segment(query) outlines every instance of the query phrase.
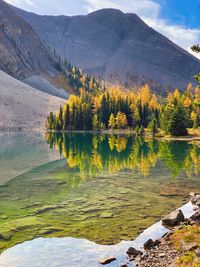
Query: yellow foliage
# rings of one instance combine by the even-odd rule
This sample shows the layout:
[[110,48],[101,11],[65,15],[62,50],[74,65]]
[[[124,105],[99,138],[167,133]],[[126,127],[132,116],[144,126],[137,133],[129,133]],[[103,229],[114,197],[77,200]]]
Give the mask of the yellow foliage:
[[148,84],[145,84],[142,88],[140,93],[141,97],[141,101],[143,105],[149,102],[150,98],[150,88]]
[[178,99],[176,100],[180,99],[180,93],[178,89],[176,88],[174,92],[174,98]]
[[154,94],[153,94],[149,104],[149,107],[154,110],[159,108],[159,106],[156,95]]

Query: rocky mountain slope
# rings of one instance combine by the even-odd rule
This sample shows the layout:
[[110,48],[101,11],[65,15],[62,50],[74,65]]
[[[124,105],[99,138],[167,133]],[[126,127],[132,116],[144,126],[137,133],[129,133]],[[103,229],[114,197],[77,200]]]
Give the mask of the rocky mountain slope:
[[104,79],[108,81],[114,81],[117,79],[121,81],[136,84],[147,81],[159,89],[159,83],[166,91],[168,86],[183,88],[189,82],[193,82],[193,75],[200,71],[200,61],[162,35],[157,32],[148,26],[135,14],[125,14],[118,10],[108,9],[97,11],[86,16],[75,16],[71,17],[65,16],[42,16],[27,12],[13,7],[17,13],[27,21],[34,29],[46,47],[50,47],[52,51],[55,50],[63,59],[66,58],[70,60],[72,64],[82,68],[86,72],[99,75]]
[[56,73],[55,67],[55,63],[46,48],[40,40],[35,32],[29,24],[22,18],[16,14],[13,10],[8,4],[1,0],[0,1],[0,69],[17,78],[23,79],[32,75],[40,74],[51,75]]
[[56,65],[57,63],[55,58],[40,40],[38,36],[33,29],[22,17],[18,16],[14,10],[8,4],[1,0],[0,1],[0,69],[11,75],[16,78],[22,80],[26,83],[40,90],[48,93],[55,96],[61,97],[66,99],[68,97],[68,93],[62,89],[62,84],[61,86],[57,86],[49,81],[55,80],[60,73],[56,69]]
[[63,105],[65,100],[57,97],[55,97],[31,87],[12,77],[8,75],[2,71],[0,71],[0,113],[1,117],[0,124],[0,130],[20,130],[18,129],[27,130],[37,130],[44,129],[46,119],[50,111],[57,111],[60,105]]

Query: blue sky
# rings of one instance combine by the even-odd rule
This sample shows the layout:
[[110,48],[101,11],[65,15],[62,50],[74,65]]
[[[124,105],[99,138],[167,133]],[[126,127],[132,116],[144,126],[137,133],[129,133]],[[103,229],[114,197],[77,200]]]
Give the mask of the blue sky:
[[197,7],[200,6],[200,0],[167,0],[165,1],[159,0],[156,1],[161,5],[161,9],[160,16],[163,18],[168,20],[169,22],[178,24],[183,25],[187,27],[197,28],[199,27],[200,29],[200,8]]
[[157,30],[179,45],[190,52],[190,46],[195,43],[200,43],[200,7],[200,0],[55,0],[5,0],[8,2],[23,9],[40,14],[63,15],[72,15],[85,14],[103,8],[116,8],[126,12],[136,13],[138,15],[150,26]]

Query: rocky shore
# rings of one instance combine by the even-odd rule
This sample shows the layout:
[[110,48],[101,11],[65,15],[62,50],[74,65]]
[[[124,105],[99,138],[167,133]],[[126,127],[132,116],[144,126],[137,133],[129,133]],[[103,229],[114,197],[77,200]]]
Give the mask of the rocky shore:
[[167,227],[172,227],[171,232],[167,234],[160,239],[155,241],[149,239],[144,245],[144,252],[140,255],[134,258],[135,266],[140,267],[163,267],[170,266],[168,267],[189,266],[196,267],[200,266],[200,195],[198,194],[190,193],[190,197],[192,204],[196,206],[195,209],[196,210],[195,214],[188,219],[185,219],[181,211],[177,211],[167,216],[162,220],[163,224]]
[[[169,232],[159,239],[155,240],[150,239],[145,242],[143,246],[143,250],[138,250],[131,246],[126,252],[127,256],[127,263],[119,265],[122,267],[129,267],[127,266],[139,267],[200,267],[200,194],[190,193],[190,200],[194,207],[195,212],[189,219],[185,218],[181,210],[177,210],[168,215],[162,219],[162,224],[171,231]],[[106,265],[116,260],[115,256],[110,258],[99,261],[99,264]]]

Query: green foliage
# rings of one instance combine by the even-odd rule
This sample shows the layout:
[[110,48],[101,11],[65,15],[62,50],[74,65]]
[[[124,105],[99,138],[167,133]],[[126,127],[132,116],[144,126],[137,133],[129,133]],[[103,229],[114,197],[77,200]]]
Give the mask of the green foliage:
[[158,132],[157,121],[155,117],[156,116],[153,116],[148,126],[150,130],[153,137],[155,137],[156,133]]
[[99,91],[101,91],[103,86],[102,87],[102,82],[94,77],[93,76],[91,77],[85,74],[83,74],[82,70],[72,65],[66,61],[65,60],[65,65],[66,71],[65,71],[67,79],[69,80],[69,84],[74,88],[76,93],[79,94],[81,93],[81,90],[83,90],[87,92],[96,93]]
[[[198,43],[197,45],[193,45],[191,48],[193,52],[200,53],[200,46]],[[195,76],[194,77],[196,81],[200,84],[200,73]]]
[[197,45],[193,45],[191,48],[193,52],[200,53],[200,47],[198,43]]
[[[186,89],[185,93],[180,93],[177,88],[173,93],[168,94],[166,98],[159,98],[159,102],[155,95],[150,92],[149,88],[146,85],[138,91],[125,92],[116,88],[110,89],[105,92],[101,91],[96,94],[81,90],[80,96],[72,95],[64,106],[57,114],[50,113],[47,119],[47,129],[52,130],[61,130],[68,131],[83,130],[88,131],[92,130],[117,129],[126,129],[124,128],[134,129],[137,135],[143,135],[145,131],[144,130],[148,127],[153,137],[162,129],[165,133],[177,136],[182,136],[187,135],[187,128],[198,128],[200,125],[200,89],[198,88],[193,89],[191,85]],[[73,67],[71,72],[75,73],[76,69]]]
[[187,121],[186,114],[182,106],[178,105],[173,112],[169,122],[168,131],[171,135],[176,136],[186,136],[188,134],[187,129]]

